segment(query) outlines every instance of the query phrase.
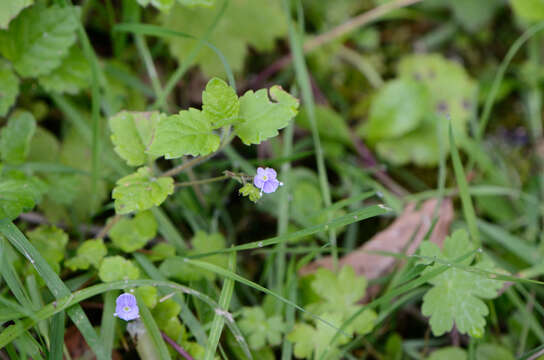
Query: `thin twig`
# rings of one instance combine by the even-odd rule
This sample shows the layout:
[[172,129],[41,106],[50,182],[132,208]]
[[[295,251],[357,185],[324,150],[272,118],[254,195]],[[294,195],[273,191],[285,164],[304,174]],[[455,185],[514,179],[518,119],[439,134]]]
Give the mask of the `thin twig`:
[[194,358],[182,347],[169,337],[163,332],[161,330],[161,334],[164,340],[170,345],[181,355],[187,360],[194,360]]
[[117,214],[109,221],[107,221],[106,225],[103,227],[97,235],[96,238],[99,239],[103,239],[109,232],[114,225],[121,219],[121,215]]
[[217,153],[213,153],[208,155],[194,158],[167,171],[160,175],[161,177],[165,177],[174,176],[182,172],[187,169],[192,167],[210,158]]
[[[378,19],[389,12],[421,2],[422,0],[396,0],[374,8],[355,17],[327,32],[305,42],[303,46],[304,53],[308,53],[323,45],[332,41],[353,31]],[[256,85],[264,83],[267,79],[275,74],[291,63],[292,59],[291,54],[288,54],[273,63],[251,81],[248,88],[254,88]]]
[[[50,224],[50,221],[44,216],[40,214],[33,212],[29,212],[27,213],[23,213],[19,215],[19,219],[25,221],[29,223],[42,225],[46,224]],[[99,233],[101,229],[101,227],[93,225],[84,225],[86,224],[78,226],[78,231],[79,231],[85,234],[89,233],[95,235]],[[60,222],[53,225],[63,229],[68,229],[69,227],[68,225],[62,222]]]
[[181,187],[197,185],[210,183],[223,180],[230,178],[231,178],[231,176],[225,175],[217,177],[207,179],[190,181],[178,183],[175,184],[175,187]]

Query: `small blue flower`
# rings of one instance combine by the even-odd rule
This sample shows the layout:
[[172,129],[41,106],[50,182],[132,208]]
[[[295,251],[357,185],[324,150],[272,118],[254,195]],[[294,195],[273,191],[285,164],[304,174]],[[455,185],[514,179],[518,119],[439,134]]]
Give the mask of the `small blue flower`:
[[277,175],[276,171],[271,168],[262,169],[260,166],[257,170],[257,174],[254,178],[253,182],[256,187],[261,190],[261,195],[264,191],[264,193],[272,193],[276,191],[278,187],[284,185],[276,179]]
[[139,318],[139,310],[136,299],[134,295],[128,293],[124,293],[119,296],[116,300],[116,309],[114,315],[126,321],[134,320]]

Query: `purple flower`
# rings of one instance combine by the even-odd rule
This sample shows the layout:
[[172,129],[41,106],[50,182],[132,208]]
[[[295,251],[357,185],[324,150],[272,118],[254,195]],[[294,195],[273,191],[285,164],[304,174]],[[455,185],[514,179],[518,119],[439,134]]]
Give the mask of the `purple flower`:
[[139,318],[139,310],[136,299],[134,295],[128,293],[124,293],[119,296],[116,300],[116,311],[114,315],[126,321],[133,320]]
[[264,193],[272,193],[276,191],[278,187],[284,185],[276,179],[277,175],[276,171],[271,168],[262,169],[260,166],[257,170],[257,174],[254,178],[254,184],[257,188],[261,190],[261,195],[264,191]]

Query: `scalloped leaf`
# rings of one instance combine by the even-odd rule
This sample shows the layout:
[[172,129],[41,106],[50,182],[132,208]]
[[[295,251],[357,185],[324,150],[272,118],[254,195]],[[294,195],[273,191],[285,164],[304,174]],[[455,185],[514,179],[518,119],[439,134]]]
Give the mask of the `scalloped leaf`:
[[21,212],[31,210],[41,199],[47,188],[47,186],[41,180],[36,177],[29,177],[23,175],[19,176],[3,176],[0,180],[0,219],[5,219],[14,220]]
[[[256,1],[250,0],[230,0],[228,6],[208,40],[219,49],[234,72],[242,70],[249,45],[258,51],[264,51],[273,50],[275,43],[275,39],[284,36],[287,32],[287,23],[279,0]],[[205,7],[201,6],[187,7],[180,4],[174,5],[168,15],[164,17],[164,25],[169,29],[191,34],[199,37],[206,33],[208,28],[215,18],[222,4],[219,0],[211,7]],[[225,75],[225,70],[218,56],[209,47],[203,47],[194,62],[200,65],[203,72],[209,77]],[[194,40],[178,37],[169,37],[170,50],[180,63],[187,61],[187,56],[197,44]],[[201,3],[206,0],[181,0],[185,4]]]
[[33,4],[35,0],[8,0],[0,2],[0,29],[7,29],[11,21],[25,8]]
[[179,114],[166,117],[161,117],[157,125],[154,137],[147,153],[156,156],[165,156],[166,159],[173,159],[188,155],[196,156],[209,154],[217,150],[220,143],[220,137],[213,132],[212,126],[210,120],[206,117],[202,111],[190,107],[188,110],[182,110]]
[[259,144],[267,139],[278,135],[278,130],[286,127],[289,123],[298,113],[299,101],[294,97],[285,91],[279,86],[274,86],[270,88],[270,99],[266,89],[261,89],[255,92],[251,90],[246,92],[240,99],[240,108],[239,117],[244,121],[240,124],[235,125],[234,130],[236,134],[246,145],[255,144]]
[[136,112],[122,111],[109,119],[109,126],[112,133],[111,140],[115,146],[114,151],[131,166],[138,166],[143,165],[154,158],[146,154],[146,148],[150,145],[156,126],[160,119],[166,116],[155,112]]
[[89,63],[81,50],[78,46],[72,46],[69,51],[68,55],[63,59],[61,65],[48,74],[38,77],[39,84],[48,92],[66,93],[74,95],[79,93],[82,89],[89,88],[91,76],[91,71]]
[[12,70],[10,66],[1,60],[0,63],[0,116],[5,116],[9,110],[15,102],[17,97],[19,93],[19,79]]
[[132,219],[127,218],[123,218],[114,225],[110,230],[109,235],[114,245],[125,252],[132,252],[145,246],[147,242],[155,237],[157,232],[157,223],[154,217],[150,211],[138,212]]
[[65,265],[73,271],[80,270],[87,270],[91,266],[97,268],[104,257],[107,253],[107,249],[104,244],[102,239],[91,239],[83,242],[77,249],[76,256],[66,261]]
[[117,214],[127,214],[131,212],[147,210],[154,206],[159,206],[169,195],[173,193],[174,189],[173,179],[170,177],[162,177],[158,178],[153,176],[151,169],[147,167],[141,167],[134,173],[124,177],[117,181],[116,186],[113,190],[112,195],[114,200],[115,209]]
[[203,105],[202,109],[204,114],[211,122],[214,128],[216,128],[235,123],[240,118],[238,117],[240,105],[236,91],[224,81],[218,78],[212,78],[207,84],[205,90],[202,94],[202,99]]
[[16,164],[24,162],[29,152],[31,140],[36,130],[36,122],[32,114],[26,111],[22,111],[16,113],[10,117],[5,127],[0,130],[0,152],[1,158],[4,162]]
[[0,53],[7,59],[11,61],[18,74],[24,77],[33,77],[47,74],[59,66],[76,39],[77,18],[75,13],[77,9],[73,7],[61,7],[56,5],[46,8],[42,2],[22,11],[17,18],[12,21],[7,31],[0,31]]
[[138,267],[131,261],[124,258],[120,256],[111,256],[103,259],[100,265],[98,275],[100,279],[104,282],[110,282],[122,280],[134,280],[139,278],[140,272]]

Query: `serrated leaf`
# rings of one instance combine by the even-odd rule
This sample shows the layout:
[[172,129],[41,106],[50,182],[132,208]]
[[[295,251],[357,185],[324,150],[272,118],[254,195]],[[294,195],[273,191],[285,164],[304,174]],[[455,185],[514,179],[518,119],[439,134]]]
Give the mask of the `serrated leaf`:
[[[329,344],[336,333],[336,330],[330,326],[319,321],[315,327],[302,323],[295,324],[293,331],[287,335],[287,339],[294,343],[294,354],[296,358],[315,359],[320,359],[323,352],[327,351],[327,356],[324,360],[329,360],[338,359],[338,346],[350,340],[346,337],[341,335],[333,344]],[[337,327],[342,325],[341,316],[337,313],[335,314],[327,313],[320,316]]]
[[[362,306],[357,304],[364,296],[366,291],[367,282],[364,277],[356,275],[354,269],[350,266],[343,266],[337,275],[327,268],[321,268],[316,271],[314,280],[311,282],[311,286],[315,293],[321,297],[322,301],[311,304],[307,307],[312,311],[319,314],[325,313],[338,314],[341,320],[345,321],[350,318],[353,314],[360,310]],[[355,332],[362,335],[370,332],[378,315],[372,310],[366,310],[344,330],[348,333]]]
[[42,2],[22,11],[17,18],[12,21],[7,31],[0,31],[0,52],[4,57],[12,62],[16,71],[23,77],[34,77],[47,74],[59,66],[76,39],[77,18],[75,16],[75,7],[61,7],[56,5],[46,8]]
[[31,139],[36,130],[36,122],[32,114],[26,111],[22,111],[15,114],[10,117],[6,126],[0,131],[0,154],[3,161],[16,164],[24,162],[29,152]]
[[[485,325],[485,316],[489,313],[486,304],[480,299],[492,299],[498,295],[498,291],[502,286],[502,281],[491,279],[475,273],[453,267],[433,278],[428,282],[434,286],[423,297],[422,313],[426,316],[430,316],[430,323],[433,334],[439,336],[451,330],[455,324],[460,333],[478,337],[483,336]],[[422,256],[436,257],[446,261],[453,261],[475,247],[470,242],[466,230],[458,230],[451,236],[446,238],[442,252],[437,245],[428,241],[422,243],[420,250]],[[489,258],[485,257],[472,267],[485,270],[492,271],[494,266]],[[460,265],[468,267],[473,260],[473,256],[463,261]],[[436,264],[424,271],[424,274],[442,265]]]
[[48,74],[40,76],[38,79],[39,83],[45,90],[49,92],[66,93],[74,95],[79,93],[83,89],[88,88],[90,84],[91,74],[90,64],[78,46],[72,46],[67,56],[63,58],[62,63],[58,67]]
[[21,213],[25,211],[29,211],[40,201],[41,197],[47,188],[45,184],[36,177],[8,177],[4,176],[0,181],[0,219],[4,219],[13,220]]
[[188,155],[196,156],[209,154],[217,150],[220,143],[220,137],[213,132],[212,126],[210,120],[200,111],[190,107],[189,110],[182,110],[179,114],[166,117],[161,117],[157,125],[154,137],[147,153],[156,156],[165,156],[166,159],[173,159]]
[[113,190],[112,195],[114,201],[115,209],[117,214],[127,214],[131,212],[147,210],[154,206],[159,206],[174,190],[173,179],[170,177],[161,177],[157,178],[153,176],[151,169],[147,167],[141,167],[134,173],[124,177],[117,181],[116,186]]
[[7,29],[11,21],[25,8],[33,4],[35,0],[9,0],[0,2],[0,29]]
[[263,141],[271,137],[278,135],[278,130],[286,127],[289,123],[298,113],[299,101],[288,93],[283,90],[280,86],[274,86],[270,88],[270,97],[273,101],[269,100],[267,89],[261,89],[256,92],[251,90],[245,93],[240,99],[240,108],[239,115],[243,122],[234,126],[234,130],[236,134],[246,145],[255,144],[259,144]]
[[98,268],[100,263],[104,257],[107,253],[107,249],[104,244],[102,239],[90,239],[92,240],[87,240],[80,244],[76,252],[76,256],[72,258],[65,262],[65,265],[73,271],[80,270],[87,270],[91,266]]
[[51,267],[59,274],[60,268],[60,262],[64,259],[65,249],[68,242],[68,235],[63,230],[53,226],[41,226],[26,233],[31,242]]
[[154,159],[146,154],[146,149],[150,144],[157,124],[160,118],[166,117],[156,112],[134,112],[122,111],[109,119],[109,126],[112,133],[111,139],[115,147],[114,149],[120,157],[124,159],[128,165],[133,166],[143,165]]
[[202,94],[202,99],[203,105],[202,109],[204,114],[210,121],[213,127],[216,128],[233,124],[239,119],[238,115],[239,115],[240,104],[236,91],[224,81],[218,78],[212,78],[207,84],[205,90]]
[[[248,45],[259,51],[273,50],[275,43],[275,39],[281,37],[287,33],[287,24],[279,0],[260,1],[256,2],[251,0],[231,0],[223,15],[208,40],[219,49],[234,72],[242,70]],[[211,8],[205,7],[185,7],[179,4],[174,6],[164,20],[164,25],[170,29],[198,36],[202,36],[213,22],[223,2],[216,2]],[[195,62],[200,65],[201,69],[208,77],[217,76],[224,77],[225,73],[224,67],[217,55],[210,48],[202,48]],[[176,37],[168,38],[171,52],[181,64],[185,62],[187,56],[196,45],[195,40]],[[205,1],[207,0],[183,0],[186,4]]]
[[132,252],[145,246],[147,242],[155,237],[157,232],[157,223],[153,214],[149,211],[138,212],[132,219],[123,218],[116,223],[110,230],[109,235],[113,243],[113,245],[125,252]]
[[19,93],[19,79],[8,65],[4,62],[0,60],[0,116],[5,116],[8,112],[11,107],[14,103]]
[[261,307],[244,307],[242,310],[242,319],[238,322],[241,330],[247,337],[251,350],[257,350],[268,344],[272,346],[279,345],[281,342],[283,333],[286,329],[286,325],[282,320],[281,316],[277,315],[267,318],[265,313]]
[[100,265],[98,275],[102,282],[110,282],[122,280],[136,280],[139,276],[139,271],[138,267],[128,260],[120,256],[113,256],[104,258]]

